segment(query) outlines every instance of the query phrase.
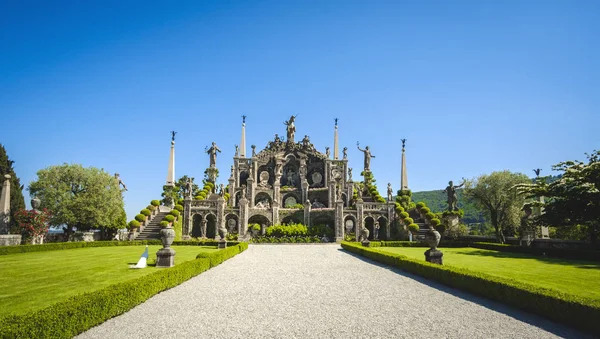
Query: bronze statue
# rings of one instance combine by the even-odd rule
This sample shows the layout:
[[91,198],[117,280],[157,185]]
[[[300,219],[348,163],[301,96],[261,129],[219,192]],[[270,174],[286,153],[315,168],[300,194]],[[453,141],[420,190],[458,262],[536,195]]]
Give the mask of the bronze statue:
[[371,154],[370,149],[369,151],[369,146],[366,146],[366,148],[364,150],[360,148],[359,143],[360,142],[357,142],[357,146],[358,150],[363,152],[364,154],[364,171],[370,171],[370,162],[371,158],[375,158],[375,156]]
[[330,148],[328,147],[324,148],[326,149],[326,156],[329,160],[330,156]]
[[402,149],[406,148],[405,147],[405,143],[407,139],[401,139],[402,145]]
[[122,185],[124,190],[127,191],[128,191],[125,184],[124,183],[121,179],[119,174],[117,173],[115,173],[115,178],[117,182],[118,187],[120,187]]
[[295,132],[296,130],[294,122],[297,115],[295,116],[291,116],[289,120],[284,122],[284,123],[287,127],[287,139],[288,143],[293,143],[294,141]]
[[251,145],[252,153],[252,157],[256,156],[256,145]]
[[236,156],[236,158],[239,154],[239,147],[236,143],[235,148],[235,152],[234,156]]
[[447,193],[448,210],[450,211],[454,211],[458,210],[457,203],[458,198],[457,197],[456,189],[461,187],[464,186],[465,182],[463,180],[463,183],[457,186],[453,186],[453,181],[449,181],[449,184],[445,190],[443,191]]
[[352,168],[348,168],[348,181],[350,181],[351,183],[352,179]]
[[212,142],[212,146],[206,150],[206,154],[207,152],[210,156],[210,163],[209,167],[211,168],[215,168],[216,167],[216,163],[217,153],[218,151],[220,154],[221,150],[218,147],[215,142]]
[[348,149],[349,148],[345,147],[343,149],[343,159],[347,159],[347,153]]
[[536,169],[533,170],[536,175],[536,177],[539,177],[540,173],[541,173],[542,169],[538,169],[540,168]]
[[338,124],[338,118],[333,119],[335,120],[335,126],[339,125]]
[[245,121],[247,116],[246,115],[242,115],[243,120],[243,124],[245,124]]
[[172,137],[172,141],[176,140],[175,139],[175,135],[178,133],[174,131],[171,131]]

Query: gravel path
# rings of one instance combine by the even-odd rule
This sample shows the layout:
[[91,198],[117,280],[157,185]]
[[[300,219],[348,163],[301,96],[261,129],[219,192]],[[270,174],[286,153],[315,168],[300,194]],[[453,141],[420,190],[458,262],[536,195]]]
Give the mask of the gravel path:
[[77,338],[509,338],[586,338],[583,334],[533,315],[452,289],[353,255],[342,250],[339,245],[251,245],[247,251],[208,271],[172,289],[159,294],[123,315],[112,319],[82,334]]

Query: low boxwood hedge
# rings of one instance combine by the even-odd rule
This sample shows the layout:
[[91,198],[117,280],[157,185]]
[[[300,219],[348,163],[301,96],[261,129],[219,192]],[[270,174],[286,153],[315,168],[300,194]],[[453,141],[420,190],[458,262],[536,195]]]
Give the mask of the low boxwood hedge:
[[21,315],[8,315],[0,318],[0,337],[5,338],[70,338],[105,321],[128,311],[158,293],[176,286],[197,275],[246,250],[248,246],[245,242],[230,246],[226,249],[198,257],[197,259],[185,262],[168,269],[162,269],[148,275],[120,283],[111,285],[103,289],[75,296],[41,310]]
[[[4,246],[0,247],[0,255],[6,255],[19,253],[38,252],[70,249],[92,247],[126,246],[151,245],[162,245],[160,240],[138,240],[134,241],[105,241],[83,242],[73,242],[51,243],[35,245]],[[187,241],[174,241],[172,246],[217,246],[219,241],[212,240],[196,241],[191,240]],[[239,244],[239,242],[231,241],[227,244],[232,246]]]
[[370,249],[355,243],[342,242],[342,247],[348,251],[388,265],[396,267],[408,272],[413,273],[468,292],[495,300],[548,318],[554,321],[566,324],[582,330],[591,332],[596,335],[600,335],[600,307],[600,302],[596,300],[575,296],[540,287],[465,269],[428,263],[420,260],[409,258],[400,254],[388,253],[375,249]]

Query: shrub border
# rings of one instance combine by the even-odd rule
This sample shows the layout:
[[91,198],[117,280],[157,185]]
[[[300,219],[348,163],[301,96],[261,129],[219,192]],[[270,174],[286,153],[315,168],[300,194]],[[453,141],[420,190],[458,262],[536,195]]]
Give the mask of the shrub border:
[[448,266],[443,266],[413,259],[400,254],[384,253],[376,249],[371,249],[349,242],[342,242],[342,248],[348,251],[420,276],[481,296],[504,303],[517,308],[546,317],[554,321],[572,326],[578,329],[600,335],[600,310],[600,302],[592,299],[579,297],[540,287],[465,269]]
[[[21,253],[38,252],[61,250],[69,249],[93,247],[127,246],[152,245],[162,245],[161,240],[138,240],[136,241],[105,241],[83,242],[72,242],[52,243],[37,245],[4,246],[0,247],[0,255],[5,255]],[[202,241],[174,241],[172,245],[175,246],[217,246],[219,242],[214,240],[204,240]],[[233,246],[240,243],[236,241],[228,241],[228,245]]]
[[102,289],[72,297],[43,309],[21,315],[11,315],[0,317],[0,337],[5,338],[70,338],[104,322],[109,319],[124,313],[145,301],[156,294],[176,286],[242,252],[248,248],[248,243],[240,243],[213,253],[200,256],[194,260],[188,261],[167,269],[162,269],[142,277],[111,285]]

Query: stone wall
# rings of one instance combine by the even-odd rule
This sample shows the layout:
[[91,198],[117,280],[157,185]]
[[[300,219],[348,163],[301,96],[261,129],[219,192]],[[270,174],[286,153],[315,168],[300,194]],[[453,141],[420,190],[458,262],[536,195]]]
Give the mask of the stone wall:
[[6,234],[8,235],[0,235],[0,246],[13,246],[20,245],[22,236],[20,235],[10,234]]

